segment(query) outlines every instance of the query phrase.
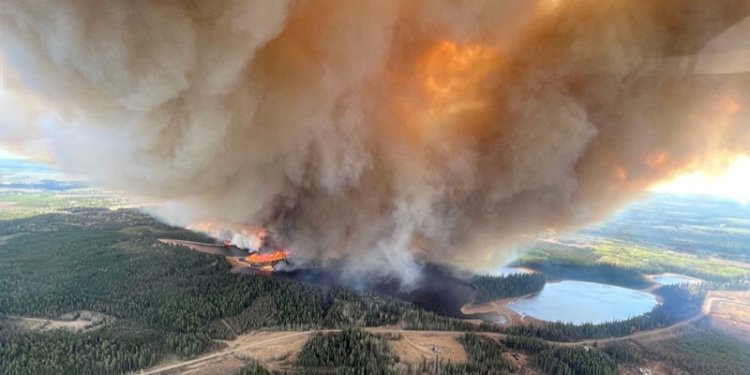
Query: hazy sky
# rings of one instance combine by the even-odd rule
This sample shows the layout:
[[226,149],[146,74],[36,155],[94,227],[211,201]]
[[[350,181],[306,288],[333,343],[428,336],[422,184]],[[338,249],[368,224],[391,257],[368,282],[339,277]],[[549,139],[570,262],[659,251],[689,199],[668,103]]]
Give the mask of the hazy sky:
[[21,158],[21,157],[15,154],[9,152],[1,148],[0,149],[0,159],[12,159]]
[[680,175],[676,179],[659,184],[653,187],[652,191],[691,194],[704,194],[718,196],[733,199],[746,203],[750,202],[750,158],[744,156],[737,159],[724,171],[718,174],[703,172],[697,172]]

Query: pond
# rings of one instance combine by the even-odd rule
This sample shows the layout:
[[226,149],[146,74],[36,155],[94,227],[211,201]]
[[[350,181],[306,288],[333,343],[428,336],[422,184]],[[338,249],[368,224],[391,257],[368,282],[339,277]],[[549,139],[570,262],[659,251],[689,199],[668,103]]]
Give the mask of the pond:
[[547,284],[541,292],[531,297],[510,303],[507,307],[520,314],[525,314],[541,320],[570,322],[576,324],[589,323],[601,323],[625,319],[643,314],[653,309],[659,303],[653,294],[640,291],[611,285],[588,282],[566,280],[561,282]]
[[657,275],[652,277],[652,280],[657,283],[663,285],[676,285],[688,283],[700,283],[703,281],[689,276],[676,274],[664,274],[662,275]]

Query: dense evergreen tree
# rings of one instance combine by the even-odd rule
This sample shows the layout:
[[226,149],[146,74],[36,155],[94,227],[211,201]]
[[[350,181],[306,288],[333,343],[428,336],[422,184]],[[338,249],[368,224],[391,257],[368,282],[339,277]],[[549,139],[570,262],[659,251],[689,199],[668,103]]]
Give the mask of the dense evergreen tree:
[[[549,278],[554,279],[564,279],[577,280],[609,284],[638,289],[649,287],[649,282],[643,277],[643,273],[639,270],[619,267],[615,265],[604,263],[590,263],[596,257],[590,254],[587,258],[570,260],[570,263],[565,263],[565,260],[552,262],[547,260],[541,261],[536,261],[532,259],[520,262],[517,265],[530,268],[544,274]],[[585,252],[578,252],[570,251],[570,256],[583,257],[587,256]]]
[[298,356],[297,365],[307,368],[336,370],[337,373],[378,374],[386,374],[395,373],[393,367],[399,360],[387,342],[382,338],[357,329],[345,329],[338,333],[317,334],[309,339]]
[[546,373],[557,375],[597,374],[607,375],[617,374],[615,362],[605,353],[595,348],[583,347],[567,347],[549,344],[537,338],[520,336],[508,336],[502,341],[507,347],[524,351],[532,355],[534,365]]
[[474,333],[466,333],[459,339],[465,349],[470,362],[468,369],[475,374],[499,374],[516,372],[518,368],[504,356],[504,348],[494,339],[478,335]]
[[615,345],[609,345],[604,349],[611,357],[619,362],[645,364],[656,361],[661,363],[682,373],[713,375],[743,375],[750,374],[750,347],[744,342],[712,329],[709,324],[705,324],[706,328],[690,328],[680,337],[664,341],[641,344],[634,342],[619,343]]
[[532,273],[530,274],[513,274],[501,277],[486,275],[477,276],[472,279],[472,283],[477,287],[477,291],[474,302],[475,304],[479,304],[511,297],[516,297],[538,292],[542,290],[546,282],[543,274],[539,273]]
[[160,347],[157,332],[152,331],[132,330],[132,328],[117,323],[114,327],[105,328],[99,331],[85,334],[76,334],[58,331],[43,333],[31,333],[5,329],[0,331],[0,374],[26,374],[33,375],[56,374],[101,374],[122,373],[153,365],[162,356],[164,349]]
[[[8,330],[0,331],[0,373],[21,373],[20,368],[39,369],[28,362],[53,364],[49,368],[83,369],[78,373],[118,373],[120,368],[135,369],[147,366],[169,353],[189,357],[213,348],[215,339],[230,339],[238,334],[257,329],[277,329],[294,330],[404,324],[430,329],[464,329],[468,323],[427,312],[401,300],[374,293],[359,293],[337,288],[324,288],[295,281],[250,274],[231,273],[229,265],[221,257],[197,252],[159,242],[162,237],[199,240],[204,238],[182,229],[165,226],[136,211],[118,210],[81,209],[62,214],[0,222],[0,234],[10,235],[0,249],[0,314],[52,318],[82,310],[94,311],[110,317],[116,322],[103,329],[84,334],[58,332],[30,334]],[[101,353],[107,366],[81,367],[73,348],[95,347],[100,344],[109,351],[92,349],[92,353]],[[30,345],[37,341],[45,350],[35,351],[35,360],[16,351],[22,345]],[[141,344],[112,346],[121,336],[123,341]],[[142,336],[130,337],[126,332],[141,332]]]
[[534,357],[534,364],[546,373],[552,375],[576,375],[580,374],[595,375],[617,375],[615,363],[604,353],[596,349],[585,347],[555,347],[537,353]]
[[[455,318],[447,317],[432,312],[417,308],[408,308],[403,314],[401,324],[402,328],[413,330],[428,330],[451,331],[473,331],[477,329],[477,326],[464,320]],[[492,326],[493,329],[497,329],[497,327]]]
[[266,369],[260,364],[255,361],[252,361],[238,373],[235,375],[270,375],[273,373]]

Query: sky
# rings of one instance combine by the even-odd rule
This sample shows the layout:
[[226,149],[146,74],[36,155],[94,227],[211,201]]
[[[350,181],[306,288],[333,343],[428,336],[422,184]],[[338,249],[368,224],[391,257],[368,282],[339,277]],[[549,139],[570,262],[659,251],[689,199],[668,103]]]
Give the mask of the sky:
[[16,159],[23,158],[20,156],[0,148],[0,159]]
[[651,191],[685,194],[701,194],[721,197],[739,201],[747,204],[750,200],[750,159],[746,156],[741,156],[734,161],[726,170],[720,173],[696,172],[684,174],[679,176],[673,180],[664,182],[653,187]]

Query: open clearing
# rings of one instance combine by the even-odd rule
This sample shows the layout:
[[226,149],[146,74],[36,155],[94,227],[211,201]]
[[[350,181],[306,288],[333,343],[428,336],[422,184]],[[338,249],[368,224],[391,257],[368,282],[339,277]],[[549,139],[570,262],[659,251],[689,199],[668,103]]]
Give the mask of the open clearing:
[[9,209],[16,205],[16,203],[14,202],[0,202],[0,210],[7,209]]
[[196,251],[216,255],[224,255],[223,248],[219,245],[213,245],[209,244],[190,241],[181,240],[165,239],[159,239],[160,242],[171,245],[180,246],[184,246]]
[[247,365],[245,361],[235,356],[227,358],[219,358],[212,362],[197,365],[194,367],[189,367],[175,373],[175,374],[190,375],[219,375],[234,374],[238,372]]
[[714,262],[718,264],[743,268],[747,270],[750,270],[750,263],[743,262],[735,260],[721,259],[722,258],[713,257],[709,257],[708,260]]
[[709,314],[712,318],[712,323],[718,328],[730,334],[746,340],[750,340],[750,292],[712,291],[709,294],[703,308],[705,314]]
[[[231,373],[240,369],[246,365],[242,358],[253,358],[268,369],[279,370],[289,369],[294,363],[298,354],[311,335],[317,332],[324,333],[340,332],[337,330],[321,330],[319,331],[259,331],[241,335],[234,340],[223,342],[226,346],[220,350],[189,360],[165,363],[137,373],[146,375],[161,374],[180,374],[207,375]],[[456,340],[464,332],[422,331],[406,331],[391,327],[375,327],[365,329],[372,333],[386,336],[386,338],[400,336],[390,342],[403,362],[418,363],[424,358],[430,359],[434,358],[449,359],[453,362],[466,362],[467,358],[462,345]]]
[[[702,278],[711,277],[726,279],[732,279],[746,274],[750,268],[750,264],[735,260],[730,260],[715,256],[703,257],[685,250],[646,246],[641,244],[623,240],[577,235],[571,240],[562,241],[558,239],[548,238],[536,239],[540,243],[545,245],[544,249],[536,249],[527,253],[519,260],[520,264],[550,262],[579,264],[581,265],[603,263],[614,265],[623,268],[647,272],[655,266],[662,271],[670,271]],[[568,251],[572,249],[577,251]]]
[[430,332],[405,332],[400,334],[400,338],[390,342],[401,361],[409,363],[421,363],[425,360],[430,362],[436,359],[448,360],[452,363],[465,363],[467,360],[467,356],[462,344],[457,341],[455,337],[438,334]]
[[103,314],[84,311],[70,314],[66,314],[67,318],[59,320],[18,316],[0,315],[0,326],[10,327],[26,331],[36,332],[58,330],[63,330],[75,333],[80,333],[89,331],[103,327],[110,322],[112,318]]
[[173,374],[214,375],[225,374],[237,372],[247,365],[245,359],[251,358],[261,363],[268,369],[284,369],[296,360],[296,356],[308,339],[311,331],[259,331],[238,336],[235,340],[223,342],[226,346],[218,351],[187,361],[171,361],[137,374]]
[[[189,360],[166,363],[136,373],[145,375],[166,374],[195,374],[208,375],[228,373],[238,370],[244,366],[243,358],[252,357],[269,369],[289,369],[302,347],[311,335],[317,332],[324,333],[332,333],[341,331],[334,329],[314,331],[260,331],[238,336],[235,340],[222,342],[227,345],[219,350]],[[466,353],[457,339],[465,333],[461,331],[419,331],[403,330],[396,327],[386,326],[363,328],[368,332],[389,337],[400,335],[400,339],[390,341],[397,355],[405,362],[413,363],[424,358],[452,358],[452,362],[466,361]],[[574,342],[549,342],[564,346],[591,346],[596,342],[600,344],[631,340],[646,341],[656,341],[671,337],[704,316],[699,315],[693,318],[665,328],[647,331],[642,331],[626,336],[595,340],[585,340]],[[513,361],[522,365],[528,359],[518,353],[514,353]],[[480,335],[495,338],[504,338],[505,334],[481,332]]]
[[[294,356],[299,352],[310,335],[317,331],[260,331],[238,336],[235,340],[223,342],[227,345],[220,350],[189,360],[158,365],[150,369],[137,372],[136,374],[204,374],[208,375],[229,373],[239,370],[245,365],[241,358],[251,356],[266,366],[274,369],[292,361]],[[335,332],[338,330],[325,330],[320,332]]]
[[298,354],[308,339],[308,335],[293,335],[276,332],[258,332],[252,336],[243,338],[246,342],[265,341],[267,345],[259,346],[254,345],[241,348],[235,353],[241,357],[250,357],[262,363],[269,369],[279,369],[283,367],[287,364],[295,361]]
[[687,282],[692,283],[701,283],[705,281],[702,279],[690,276],[674,273],[662,273],[658,274],[650,274],[644,275],[644,278],[658,287],[665,284],[661,284],[656,280],[660,277],[668,277],[666,278],[673,277],[683,279]]

